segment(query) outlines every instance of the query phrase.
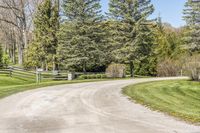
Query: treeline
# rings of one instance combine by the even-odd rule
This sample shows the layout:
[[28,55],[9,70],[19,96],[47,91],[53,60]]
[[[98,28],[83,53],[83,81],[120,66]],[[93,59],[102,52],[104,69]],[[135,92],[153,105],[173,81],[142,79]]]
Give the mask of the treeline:
[[[27,46],[23,44],[23,60],[21,60],[21,55],[17,47],[13,53],[13,47],[7,47],[7,42],[2,40],[4,55],[4,59],[7,54],[9,56],[13,64],[17,64],[17,62],[27,68],[33,69],[38,68],[42,68],[46,70],[54,70],[63,69],[71,71],[92,72],[104,72],[110,63],[126,64],[127,68],[127,73],[132,76],[135,74],[153,76],[176,76],[182,72],[185,60],[194,54],[199,52],[199,26],[200,28],[199,19],[200,14],[199,9],[200,1],[187,0],[184,18],[187,22],[187,26],[180,28],[173,28],[170,24],[162,23],[160,15],[157,19],[149,19],[154,10],[151,0],[109,0],[109,11],[104,16],[101,10],[100,0],[44,0],[39,2],[33,16],[32,30],[26,32],[29,37]],[[2,31],[2,35],[6,34]],[[0,63],[3,64],[3,59]]]

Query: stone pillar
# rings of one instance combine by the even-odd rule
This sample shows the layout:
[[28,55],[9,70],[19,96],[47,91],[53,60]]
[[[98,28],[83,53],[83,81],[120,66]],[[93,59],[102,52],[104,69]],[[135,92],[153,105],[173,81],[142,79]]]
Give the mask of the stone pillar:
[[73,72],[69,72],[68,75],[68,80],[70,81],[74,79],[75,77],[75,73]]

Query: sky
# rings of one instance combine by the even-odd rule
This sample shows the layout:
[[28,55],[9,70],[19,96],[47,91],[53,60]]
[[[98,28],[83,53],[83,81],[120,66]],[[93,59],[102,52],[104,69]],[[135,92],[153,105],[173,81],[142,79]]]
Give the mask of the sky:
[[[164,22],[167,22],[171,24],[171,25],[175,27],[179,27],[185,25],[185,23],[183,19],[182,18],[183,14],[182,14],[186,0],[152,0],[153,5],[154,3],[155,10],[154,14],[150,17],[154,18],[158,18],[159,13],[162,18],[163,23]],[[107,12],[108,10],[108,4],[109,0],[101,0],[102,8],[103,12]]]

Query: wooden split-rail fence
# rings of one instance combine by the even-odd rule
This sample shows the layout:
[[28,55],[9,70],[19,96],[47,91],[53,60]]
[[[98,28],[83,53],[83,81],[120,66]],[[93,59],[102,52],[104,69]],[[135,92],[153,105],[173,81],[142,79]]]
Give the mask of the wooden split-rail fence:
[[38,83],[42,82],[42,81],[59,80],[68,80],[68,72],[62,71],[40,71],[42,70],[36,71],[38,70],[34,71],[29,71],[22,68],[16,67],[10,67],[6,69],[0,69],[0,75],[4,75],[17,78],[27,80],[32,80]]

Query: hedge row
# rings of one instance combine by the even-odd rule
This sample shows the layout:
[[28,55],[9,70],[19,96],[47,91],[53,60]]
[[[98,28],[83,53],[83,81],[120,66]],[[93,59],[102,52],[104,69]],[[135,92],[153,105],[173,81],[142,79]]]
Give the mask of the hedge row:
[[100,79],[107,78],[106,74],[90,74],[88,75],[81,75],[80,74],[79,79]]

